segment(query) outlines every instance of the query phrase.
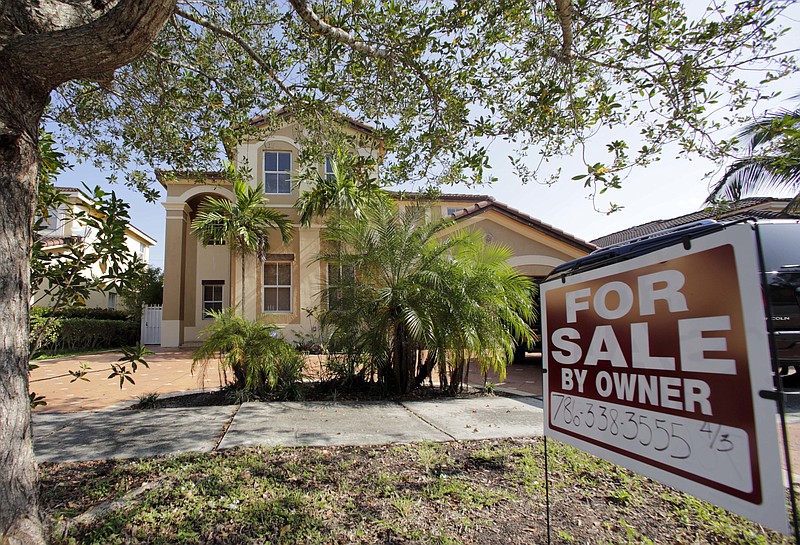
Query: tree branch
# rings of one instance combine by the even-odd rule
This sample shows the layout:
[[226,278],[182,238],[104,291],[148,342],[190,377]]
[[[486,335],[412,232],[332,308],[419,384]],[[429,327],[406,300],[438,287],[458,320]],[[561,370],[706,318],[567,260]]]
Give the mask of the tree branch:
[[121,0],[109,9],[100,8],[101,14],[90,22],[78,26],[55,29],[39,33],[21,34],[9,38],[0,52],[0,67],[6,67],[14,75],[38,82],[46,89],[51,89],[66,81],[74,79],[93,79],[107,74],[139,57],[150,47],[173,10],[176,0]]
[[571,0],[555,0],[556,7],[560,25],[562,30],[563,40],[560,55],[561,60],[569,60],[571,56],[571,51],[574,37],[572,27],[572,18],[573,12],[571,4]]
[[186,11],[176,6],[174,13],[183,18],[223,36],[231,40],[241,47],[249,57],[257,63],[286,95],[294,100],[294,94],[283,82],[272,69],[268,62],[243,39],[229,30],[213,22],[205,17],[200,17]]
[[374,46],[356,38],[345,30],[331,25],[323,21],[311,8],[304,0],[289,0],[289,2],[301,19],[310,27],[315,31],[324,36],[332,38],[347,45],[353,49],[370,57],[383,58],[389,58],[391,55],[390,51],[384,47]]

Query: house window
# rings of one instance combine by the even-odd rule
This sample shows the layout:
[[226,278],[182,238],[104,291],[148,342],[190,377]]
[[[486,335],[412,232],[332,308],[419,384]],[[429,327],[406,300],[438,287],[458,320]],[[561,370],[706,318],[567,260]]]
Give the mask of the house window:
[[335,179],[335,176],[333,168],[332,157],[328,155],[325,160],[325,170],[324,174],[326,180],[331,180]]
[[264,153],[264,181],[265,193],[272,194],[291,194],[291,182],[292,156],[291,152],[280,152],[268,151]]
[[117,306],[117,294],[115,293],[108,293],[107,307],[108,309],[115,310]]
[[292,288],[292,266],[291,262],[266,262],[264,265],[264,283],[263,290],[264,312],[291,312]]
[[211,280],[203,281],[203,295],[202,318],[207,319],[211,318],[209,312],[221,312],[223,308],[223,293],[224,281]]
[[[226,243],[225,237],[220,234],[218,237],[210,239],[206,241],[206,246],[221,245],[225,245]],[[216,233],[222,233],[224,226],[224,221],[218,221],[213,223],[213,228]]]
[[350,265],[345,265],[329,263],[327,266],[328,278],[328,289],[327,293],[328,299],[328,308],[331,310],[338,310],[342,308],[342,300],[344,288],[354,282],[355,278],[355,269]]
[[447,207],[447,215],[453,215],[462,210],[462,208],[458,207]]

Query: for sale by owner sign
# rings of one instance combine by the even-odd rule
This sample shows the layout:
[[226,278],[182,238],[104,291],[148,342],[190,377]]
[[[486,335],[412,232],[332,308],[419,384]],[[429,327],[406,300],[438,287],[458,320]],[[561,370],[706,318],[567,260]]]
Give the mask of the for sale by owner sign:
[[598,269],[548,281],[541,288],[542,316],[546,373],[545,390],[546,434],[731,510],[784,533],[788,529],[775,420],[775,402],[758,397],[759,390],[772,390],[770,357],[758,271],[755,237],[752,224],[739,224],[693,240],[689,249],[680,244]]

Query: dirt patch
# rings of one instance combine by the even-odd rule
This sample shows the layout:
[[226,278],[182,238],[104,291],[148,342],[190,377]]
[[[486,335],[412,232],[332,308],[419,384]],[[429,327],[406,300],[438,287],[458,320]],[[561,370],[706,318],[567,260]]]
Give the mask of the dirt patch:
[[[305,382],[300,385],[294,400],[311,401],[411,401],[429,399],[476,397],[483,395],[482,390],[465,386],[464,391],[454,396],[448,394],[437,387],[422,386],[405,395],[392,395],[373,385],[363,385],[356,387],[344,388],[334,383],[322,382]],[[281,400],[277,397],[255,397],[245,396],[235,390],[225,388],[217,390],[165,396],[132,404],[128,409],[139,410],[209,406],[234,405],[246,401],[260,401],[267,402]]]

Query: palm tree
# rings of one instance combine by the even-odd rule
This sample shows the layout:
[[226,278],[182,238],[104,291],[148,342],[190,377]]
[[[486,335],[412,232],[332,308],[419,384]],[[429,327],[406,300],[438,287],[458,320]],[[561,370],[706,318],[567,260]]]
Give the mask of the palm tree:
[[241,289],[242,313],[244,313],[245,289],[245,255],[256,255],[260,263],[264,261],[270,248],[270,229],[277,229],[284,244],[289,244],[293,233],[293,227],[289,219],[283,214],[266,206],[268,201],[263,192],[263,184],[259,183],[254,187],[249,185],[239,174],[232,176],[235,203],[225,198],[207,197],[199,206],[197,215],[191,225],[192,230],[198,237],[204,246],[225,241],[231,251],[241,256]]
[[[343,295],[338,306],[323,313],[320,321],[332,332],[331,345],[342,352],[368,354],[379,380],[404,393],[423,382],[437,364],[440,368],[440,376],[447,376],[450,390],[460,387],[465,364],[472,357],[502,373],[513,351],[515,335],[528,340],[533,335],[526,322],[531,319],[531,282],[517,273],[507,264],[508,250],[495,246],[486,246],[477,234],[462,230],[442,237],[441,231],[453,222],[425,222],[423,208],[410,207],[400,213],[391,205],[366,210],[362,218],[342,216],[329,221],[324,236],[337,250],[321,259],[354,268],[355,275],[327,288]],[[426,349],[430,357],[423,363],[420,358]]]
[[388,195],[378,184],[376,179],[369,175],[367,168],[351,155],[338,153],[327,159],[330,163],[332,175],[320,176],[318,172],[312,171],[312,189],[303,191],[295,205],[300,215],[300,223],[305,227],[309,226],[313,217],[323,217],[330,211],[340,214],[349,213],[361,219],[365,210],[379,206],[388,201]]
[[733,163],[712,190],[706,202],[713,204],[721,199],[733,201],[755,194],[761,190],[781,188],[790,189],[796,194],[790,206],[800,205],[800,137],[800,108],[793,111],[782,110],[766,115],[747,126],[738,135],[747,138],[746,156]]

